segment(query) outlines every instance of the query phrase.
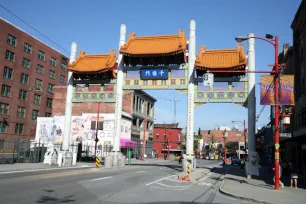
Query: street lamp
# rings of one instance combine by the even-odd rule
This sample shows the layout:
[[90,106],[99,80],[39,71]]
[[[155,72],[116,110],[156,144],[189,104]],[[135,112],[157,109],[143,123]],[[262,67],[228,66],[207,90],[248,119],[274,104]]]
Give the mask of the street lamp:
[[[245,120],[243,121],[232,121],[232,123],[242,123],[244,127],[243,131],[244,133],[244,144],[245,142],[244,147],[244,151],[245,153],[244,158],[245,156],[244,160],[246,161],[247,156],[246,158],[247,151],[246,144],[247,146],[246,137],[246,131],[247,133],[246,126],[246,121]],[[239,146],[239,150],[240,152],[240,148]]]
[[224,140],[224,163],[226,160],[226,153],[227,155],[226,150],[226,138],[228,137],[228,133],[226,129],[225,129],[223,133],[224,138],[223,136]]
[[275,118],[274,122],[275,128],[275,140],[274,138],[275,144],[275,188],[277,191],[280,187],[279,163],[279,161],[280,156],[279,155],[280,151],[279,136],[280,132],[279,125],[279,116],[280,118],[279,109],[279,70],[280,66],[278,60],[278,36],[274,36],[270,34],[266,34],[265,38],[260,37],[256,36],[239,36],[234,39],[238,42],[241,42],[247,40],[251,38],[259,39],[267,42],[273,45],[275,50],[275,60],[274,67],[271,73],[274,75],[274,85],[275,105]]

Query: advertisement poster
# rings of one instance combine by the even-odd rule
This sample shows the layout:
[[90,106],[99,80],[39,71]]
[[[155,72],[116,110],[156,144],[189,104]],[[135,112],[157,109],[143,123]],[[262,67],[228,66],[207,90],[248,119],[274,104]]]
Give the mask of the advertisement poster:
[[39,143],[47,143],[51,140],[53,144],[57,144],[62,142],[63,141],[64,117],[38,117],[37,120],[37,125],[35,141]]
[[[281,76],[280,77],[279,96],[280,98],[279,105],[287,105],[291,106],[295,104],[294,99],[294,76],[292,75],[283,75]],[[260,81],[261,86],[260,87],[260,104],[263,105],[275,105],[274,83],[274,77],[272,76],[261,76]]]

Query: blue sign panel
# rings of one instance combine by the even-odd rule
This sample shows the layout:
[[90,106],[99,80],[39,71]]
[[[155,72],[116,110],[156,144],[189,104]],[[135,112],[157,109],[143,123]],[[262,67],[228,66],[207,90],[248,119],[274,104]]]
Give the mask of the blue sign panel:
[[140,75],[141,79],[146,79],[146,80],[150,79],[155,80],[159,79],[164,80],[168,79],[168,69],[163,69],[159,68],[153,69],[149,68],[151,69],[141,69],[140,71]]

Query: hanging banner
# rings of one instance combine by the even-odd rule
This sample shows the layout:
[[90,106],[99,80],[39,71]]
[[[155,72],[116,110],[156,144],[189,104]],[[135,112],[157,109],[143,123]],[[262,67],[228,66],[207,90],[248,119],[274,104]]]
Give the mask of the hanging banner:
[[[294,105],[294,75],[284,75],[280,76],[279,96],[280,102],[279,100],[279,105],[290,105],[290,106]],[[260,104],[263,105],[275,105],[274,83],[274,76],[261,76],[260,81],[261,86],[260,87]]]

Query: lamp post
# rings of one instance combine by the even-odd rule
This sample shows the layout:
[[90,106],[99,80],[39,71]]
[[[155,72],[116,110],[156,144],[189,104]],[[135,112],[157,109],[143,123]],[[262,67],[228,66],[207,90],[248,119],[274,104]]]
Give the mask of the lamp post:
[[100,119],[99,121],[100,107],[101,102],[98,102],[98,110],[96,122],[96,128],[95,143],[95,158],[97,155],[97,144],[99,140],[98,137],[99,123]]
[[145,116],[144,121],[144,132],[143,139],[142,154],[142,161],[144,161],[145,155],[144,157],[145,153],[146,141],[146,131],[147,123],[147,119]]
[[260,37],[256,36],[239,36],[234,39],[238,42],[241,42],[247,40],[251,38],[259,39],[267,42],[273,45],[274,46],[275,62],[273,65],[274,69],[270,72],[274,75],[274,85],[275,105],[275,118],[274,122],[275,128],[275,134],[274,138],[275,148],[275,178],[275,188],[277,191],[280,187],[280,183],[279,164],[279,155],[280,151],[279,136],[280,131],[279,126],[279,116],[280,118],[279,111],[279,70],[280,66],[278,60],[278,36],[273,36],[269,34],[266,34],[265,38]]
[[226,160],[226,156],[227,152],[226,147],[226,138],[228,137],[228,133],[226,129],[225,129],[223,133],[224,138],[223,136],[224,142],[224,162]]
[[[244,151],[245,155],[244,156],[244,160],[246,161],[247,148],[246,135],[247,130],[246,129],[246,120],[242,121],[232,121],[232,123],[242,123],[244,127],[243,129],[244,135]],[[240,147],[239,150],[240,152]]]

